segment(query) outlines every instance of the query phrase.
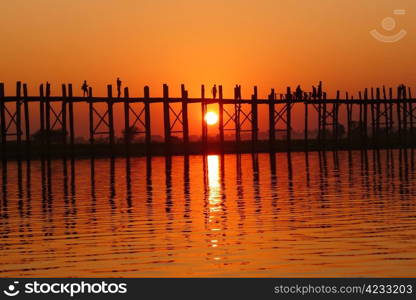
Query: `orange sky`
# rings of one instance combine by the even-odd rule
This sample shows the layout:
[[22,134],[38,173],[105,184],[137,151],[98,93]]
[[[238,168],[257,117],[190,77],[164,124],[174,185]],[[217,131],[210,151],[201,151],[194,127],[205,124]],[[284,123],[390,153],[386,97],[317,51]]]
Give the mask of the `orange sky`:
[[[243,97],[257,84],[262,97],[273,87],[282,92],[287,85],[299,84],[308,87],[322,79],[327,87],[353,91],[369,86],[394,85],[403,82],[415,87],[416,58],[415,19],[416,4],[415,0],[362,0],[358,1],[334,0],[260,0],[256,1],[242,0],[77,0],[66,1],[45,0],[16,0],[1,2],[0,35],[0,81],[6,82],[6,94],[14,93],[14,81],[19,80],[29,83],[29,92],[34,93],[39,83],[50,80],[53,94],[59,93],[58,83],[73,82],[77,94],[82,80],[86,79],[93,86],[95,95],[104,95],[106,83],[114,83],[115,77],[120,76],[124,84],[129,85],[131,96],[141,96],[144,84],[151,86],[151,95],[161,95],[163,82],[169,83],[172,94],[179,95],[179,85],[185,82],[191,96],[198,96],[201,84],[224,84],[225,96],[231,96],[233,85],[239,82],[243,87]],[[368,32],[374,28],[385,34],[393,34],[404,28],[408,33],[404,39],[396,43],[388,44],[377,41]],[[397,28],[390,33],[381,28],[380,22],[390,15],[397,21]],[[155,133],[161,129],[158,119],[159,109],[155,109],[154,125]],[[80,108],[77,115],[82,122],[88,118],[84,108]],[[407,15],[393,16],[393,9],[406,9]],[[198,121],[199,109],[193,118]],[[191,133],[199,133],[198,127]]]

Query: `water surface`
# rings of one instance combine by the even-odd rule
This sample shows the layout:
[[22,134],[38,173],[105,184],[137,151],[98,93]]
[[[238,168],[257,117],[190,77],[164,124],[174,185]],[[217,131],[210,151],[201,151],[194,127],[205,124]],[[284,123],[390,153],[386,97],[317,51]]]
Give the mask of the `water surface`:
[[375,150],[371,151],[297,153],[156,157],[77,160],[72,159],[7,162],[1,168],[0,276],[44,276],[105,277],[109,276],[154,277],[236,276],[255,277],[416,276],[416,185],[413,150]]

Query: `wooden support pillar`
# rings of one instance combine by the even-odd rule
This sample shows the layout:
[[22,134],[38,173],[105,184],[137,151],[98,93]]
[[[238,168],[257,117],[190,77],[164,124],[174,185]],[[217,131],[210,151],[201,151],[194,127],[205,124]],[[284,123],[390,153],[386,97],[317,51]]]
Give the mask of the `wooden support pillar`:
[[408,87],[408,95],[407,95],[409,100],[408,103],[409,118],[410,132],[413,141],[414,133],[414,128],[413,111],[413,107],[412,98],[411,89],[412,88]]
[[405,141],[407,141],[408,120],[407,115],[407,110],[406,112],[407,106],[407,91],[405,87],[402,91],[402,98],[401,96],[402,108],[403,111],[402,116],[402,132],[403,132],[405,137]]
[[322,108],[322,131],[323,141],[326,142],[328,136],[327,131],[327,114],[328,116],[327,110],[326,97],[326,93],[322,93],[323,97],[322,96],[323,101]]
[[25,127],[25,136],[26,144],[29,145],[30,143],[30,125],[29,106],[28,95],[27,84],[23,84],[23,89],[24,105],[24,109]]
[[169,96],[169,91],[168,86],[167,84],[163,84],[163,105],[164,125],[164,135],[165,143],[170,143],[171,139],[170,120],[170,115]]
[[397,90],[397,102],[396,100],[397,108],[397,129],[399,140],[400,141],[401,141],[402,129],[402,125],[401,110],[401,106],[400,108],[401,102],[401,93],[399,87]]
[[346,92],[346,97],[347,105],[346,103],[347,119],[347,126],[348,136],[348,140],[351,141],[352,137],[351,131],[352,117],[352,108],[353,108],[352,104],[350,104],[348,103],[349,99],[349,94],[350,93]]
[[367,108],[368,102],[368,92],[367,87],[364,92],[364,99],[363,116],[363,130],[365,143],[367,143],[368,134],[367,130],[368,126],[367,127],[368,119],[368,106]]
[[359,107],[359,119],[360,137],[361,141],[363,140],[364,134],[363,116],[363,111],[364,113],[363,106],[363,105],[361,101],[363,100],[362,93],[360,90],[358,94],[360,102]]
[[129,96],[129,92],[128,87],[125,87],[124,90],[124,122],[124,139],[125,145],[131,144],[129,143],[131,142],[130,138],[135,135],[133,134],[135,133],[129,131],[134,130],[134,128],[130,128],[130,109]]
[[46,89],[45,94],[46,98],[45,109],[46,109],[45,114],[45,121],[46,135],[46,139],[47,145],[50,145],[51,140],[50,142],[51,118],[51,112],[50,95],[50,85],[48,81],[46,84]]
[[393,132],[393,127],[394,123],[393,118],[394,113],[393,112],[393,91],[391,87],[389,89],[389,120],[390,118],[389,125],[389,131],[392,132]]
[[376,137],[377,139],[380,134],[380,118],[381,118],[380,114],[381,112],[380,107],[380,103],[381,97],[380,88],[376,88],[376,102],[377,100],[376,107],[376,118],[375,122],[376,132]]
[[238,144],[240,142],[241,138],[241,123],[240,125],[241,103],[240,104],[241,97],[240,93],[241,91],[239,86],[236,88],[238,89],[236,93],[235,94],[234,101],[235,99],[234,108],[234,113],[235,133],[235,140]]
[[334,140],[337,141],[338,141],[339,137],[339,117],[338,119],[339,111],[340,92],[341,91],[337,90],[336,98],[336,102],[333,106],[333,132]]
[[390,125],[389,127],[390,121],[389,119],[390,113],[389,105],[387,103],[387,98],[386,89],[384,85],[383,87],[383,93],[384,105],[383,103],[385,113],[384,115],[385,131],[385,135],[387,138],[390,134]]
[[144,99],[145,119],[145,139],[147,150],[149,150],[151,142],[151,126],[150,109],[150,105],[149,101],[150,95],[150,91],[148,86],[145,86],[144,89]]
[[258,103],[257,105],[258,93],[257,86],[255,86],[254,89],[252,97],[251,109],[252,117],[252,129],[251,127],[252,133],[252,144],[257,143],[258,139]]
[[114,126],[113,107],[113,102],[112,89],[112,85],[107,85],[108,102],[108,117],[109,131],[109,135],[110,145],[113,146],[115,141]]
[[304,144],[306,149],[308,147],[308,143],[309,139],[308,132],[309,115],[308,110],[308,99],[306,96],[304,99]]
[[182,108],[182,116],[183,136],[183,141],[186,146],[188,146],[189,142],[189,130],[188,111],[188,92],[185,88],[185,84],[181,84],[181,88]]
[[4,92],[4,83],[0,83],[0,122],[1,138],[2,150],[3,154],[6,146],[7,139],[6,133],[6,126],[5,111]]
[[375,102],[374,94],[374,90],[375,89],[371,88],[371,103],[370,107],[371,111],[371,121],[372,135],[372,139],[375,140],[376,136],[376,127],[375,122],[376,124],[375,113],[375,109],[374,100]]
[[[70,145],[73,146],[74,144],[74,120],[73,101],[72,84],[68,84],[68,103],[69,123],[69,135]],[[92,93],[90,89],[90,97],[92,97]]]
[[224,140],[224,116],[223,101],[222,103],[223,97],[223,92],[222,85],[219,85],[219,125],[219,133],[221,146],[223,146]]
[[268,98],[269,102],[269,142],[273,145],[274,145],[275,137],[275,90],[273,89],[271,89],[271,93],[270,93]]
[[[206,144],[207,142],[207,124],[205,120],[205,116],[207,111],[207,106],[205,98],[205,89],[204,85],[201,85],[201,110],[202,128],[202,140],[203,144]],[[204,150],[205,152],[205,149]]]
[[291,88],[289,87],[287,87],[286,100],[286,136],[287,144],[288,148],[290,148],[291,138],[291,129],[292,131],[291,124],[291,109],[292,105],[291,100],[292,102],[292,97]]
[[21,95],[21,88],[22,86],[20,81],[19,81],[17,82],[16,83],[16,112],[15,110],[16,118],[16,141],[18,146],[22,145],[21,144],[22,129],[21,124],[21,106],[22,102]]
[[62,84],[62,109],[61,107],[62,115],[62,126],[63,140],[63,144],[67,145],[67,92],[66,85],[64,84]]
[[89,141],[91,145],[93,145],[95,141],[94,134],[94,112],[93,99],[89,97],[87,101],[88,101],[89,105]]
[[40,102],[39,101],[40,123],[40,131],[41,143],[44,144],[45,142],[45,105],[44,90],[44,86],[42,83],[39,88]]

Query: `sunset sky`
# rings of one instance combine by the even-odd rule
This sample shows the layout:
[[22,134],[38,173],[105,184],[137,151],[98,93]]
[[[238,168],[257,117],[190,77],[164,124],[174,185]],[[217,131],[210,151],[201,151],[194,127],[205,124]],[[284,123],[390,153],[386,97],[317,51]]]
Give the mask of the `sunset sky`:
[[[237,82],[243,86],[243,96],[248,97],[253,85],[259,85],[260,96],[265,96],[272,86],[280,93],[288,85],[294,86],[300,84],[307,89],[321,79],[330,92],[339,89],[354,92],[365,87],[404,84],[416,87],[416,17],[416,2],[412,0],[303,0],[208,0],[76,0],[66,1],[44,0],[1,1],[0,36],[0,81],[5,82],[7,95],[14,93],[14,83],[18,80],[28,83],[30,94],[37,93],[38,85],[47,80],[52,83],[52,94],[59,94],[60,83],[73,83],[76,94],[81,94],[80,85],[85,78],[93,87],[95,95],[104,95],[106,84],[113,83],[118,75],[129,88],[131,96],[142,96],[144,84],[151,86],[151,95],[161,95],[163,82],[169,84],[172,95],[179,95],[180,83],[186,84],[191,97],[198,95],[202,82],[209,87],[215,83],[223,85],[225,96],[231,96],[233,87]],[[405,38],[395,43],[381,43],[368,34],[373,28],[386,35],[394,34],[403,29],[407,31]],[[381,20],[390,16],[396,20],[398,26],[389,33],[381,27]],[[81,107],[77,117],[87,121],[86,111]],[[393,9],[406,9],[406,15],[393,15]],[[154,128],[156,132],[161,128],[156,115]]]

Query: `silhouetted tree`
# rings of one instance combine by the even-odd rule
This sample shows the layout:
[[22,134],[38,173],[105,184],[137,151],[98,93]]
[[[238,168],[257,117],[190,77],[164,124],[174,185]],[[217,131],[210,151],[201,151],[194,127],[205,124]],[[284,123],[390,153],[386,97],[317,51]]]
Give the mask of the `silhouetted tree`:
[[50,130],[48,135],[46,130],[42,131],[43,130],[39,130],[32,135],[32,140],[35,142],[39,142],[46,141],[49,135],[49,139],[50,143],[62,143],[63,139],[67,136],[67,132],[60,129],[56,129],[58,130]]
[[130,126],[127,130],[125,129],[122,131],[123,137],[126,141],[130,143],[133,142],[137,135],[139,130],[137,126]]

